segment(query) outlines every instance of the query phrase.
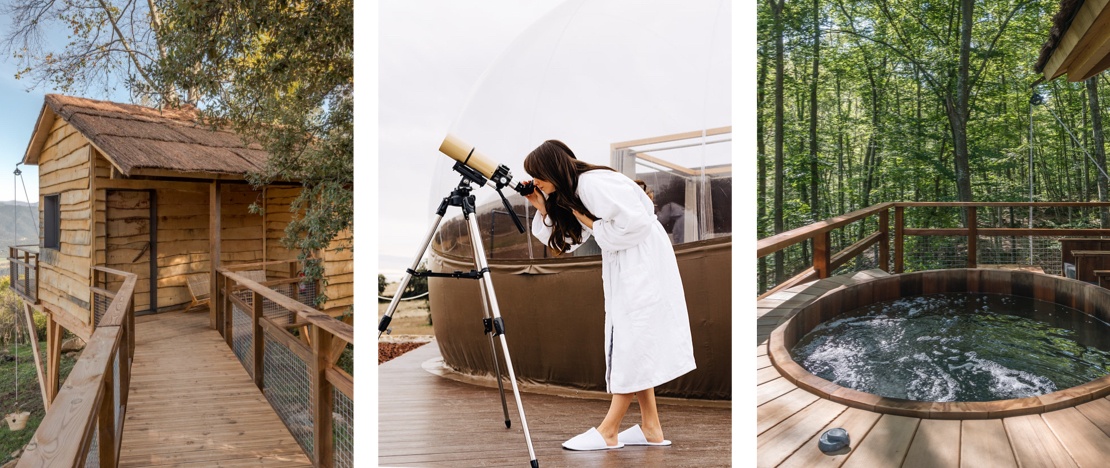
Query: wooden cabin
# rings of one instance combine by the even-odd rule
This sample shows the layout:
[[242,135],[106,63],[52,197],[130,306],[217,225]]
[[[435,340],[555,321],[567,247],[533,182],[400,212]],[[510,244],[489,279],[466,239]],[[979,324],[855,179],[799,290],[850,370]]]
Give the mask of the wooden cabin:
[[[198,122],[195,109],[160,109],[60,95],[47,95],[22,163],[39,166],[40,243],[36,248],[15,248],[13,257],[37,264],[37,275],[28,275],[34,284],[22,292],[57,323],[87,339],[94,327],[94,267],[106,267],[138,275],[133,308],[139,314],[181,309],[193,302],[186,278],[198,274],[207,274],[211,285],[215,285],[217,263],[224,265],[296,259],[298,252],[284,248],[279,242],[291,217],[290,204],[301,189],[297,181],[279,182],[257,190],[246,183],[245,174],[262,168],[268,156],[258,145],[248,145],[235,133],[213,129]],[[327,312],[338,316],[353,305],[353,259],[349,235],[318,254],[325,262]],[[269,273],[276,277],[299,274],[288,269]],[[262,208],[262,213],[250,213],[252,203]]]

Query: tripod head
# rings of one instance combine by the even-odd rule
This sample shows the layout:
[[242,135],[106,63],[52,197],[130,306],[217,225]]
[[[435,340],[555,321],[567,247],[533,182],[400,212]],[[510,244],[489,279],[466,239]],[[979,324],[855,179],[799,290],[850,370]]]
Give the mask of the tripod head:
[[[492,185],[500,197],[506,210],[510,215],[516,227],[521,234],[526,232],[523,224],[502,190],[511,180],[511,176],[507,175],[507,168],[505,169],[506,173],[498,179],[487,180],[485,176],[477,170],[460,161],[453,164],[453,169],[462,176],[459,186],[450,198],[468,198],[471,189],[469,185],[474,184],[479,186]],[[461,205],[465,215],[469,216],[474,208],[472,199],[468,210],[466,204]],[[529,189],[535,189],[532,185],[528,184]],[[521,189],[516,189],[519,193]],[[501,180],[500,184],[497,180]]]

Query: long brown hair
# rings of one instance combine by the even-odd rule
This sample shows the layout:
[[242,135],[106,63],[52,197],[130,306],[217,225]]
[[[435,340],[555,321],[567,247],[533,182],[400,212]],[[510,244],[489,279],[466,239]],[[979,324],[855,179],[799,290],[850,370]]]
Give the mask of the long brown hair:
[[577,211],[595,221],[599,219],[586,208],[576,193],[580,174],[585,172],[598,169],[614,170],[610,167],[591,164],[578,160],[568,146],[559,140],[547,140],[531,152],[524,160],[524,170],[533,177],[548,182],[555,186],[555,191],[547,197],[545,204],[546,212],[552,223],[553,233],[548,243],[549,248],[560,254],[568,251],[572,245],[582,243],[582,227],[572,211]]

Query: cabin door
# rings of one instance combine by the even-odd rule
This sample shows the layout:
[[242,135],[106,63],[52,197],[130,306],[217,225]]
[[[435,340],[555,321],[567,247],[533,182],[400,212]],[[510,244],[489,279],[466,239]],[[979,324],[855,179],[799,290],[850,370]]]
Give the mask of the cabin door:
[[136,313],[150,313],[157,312],[158,302],[157,285],[157,197],[155,190],[108,190],[106,196],[106,267],[138,275],[134,297],[134,309]]

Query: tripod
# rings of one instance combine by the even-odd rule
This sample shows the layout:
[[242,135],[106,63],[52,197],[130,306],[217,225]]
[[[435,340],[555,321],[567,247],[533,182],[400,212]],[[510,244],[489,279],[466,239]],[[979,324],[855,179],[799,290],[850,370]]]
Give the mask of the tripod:
[[[475,279],[479,281],[485,316],[483,320],[484,332],[488,336],[507,429],[511,426],[494,337],[500,337],[501,348],[505,356],[506,365],[529,452],[531,467],[539,468],[528,428],[505,336],[504,324],[499,309],[491,279],[487,277],[489,270],[475,212],[475,197],[471,194],[472,184],[485,185],[487,181],[485,177],[465,164],[457,163],[452,168],[463,176],[461,182],[441,203],[436,211],[436,218],[411,266],[401,280],[388,308],[379,324],[379,338],[387,329],[404,291],[412,277],[445,277],[461,279]],[[467,222],[477,269],[469,272],[438,273],[417,271],[419,263],[430,244],[449,206],[460,207]],[[496,188],[520,232],[524,233],[524,227],[501,190],[503,185],[497,183]]]

